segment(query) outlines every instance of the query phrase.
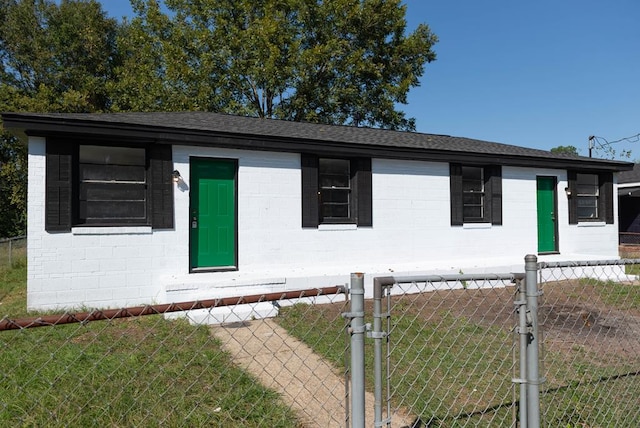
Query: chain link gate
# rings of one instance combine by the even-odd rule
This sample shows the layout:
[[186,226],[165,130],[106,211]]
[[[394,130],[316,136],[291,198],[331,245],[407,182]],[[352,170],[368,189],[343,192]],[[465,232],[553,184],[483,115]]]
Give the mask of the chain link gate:
[[537,256],[530,255],[525,258],[525,274],[497,274],[389,277],[374,278],[373,299],[362,303],[359,334],[370,339],[364,346],[362,366],[366,368],[366,384],[374,395],[366,400],[375,414],[352,420],[349,426],[402,427],[424,427],[505,426],[535,428],[540,427],[637,427],[640,422],[640,260],[628,260],[537,263]]
[[388,415],[410,414],[413,426],[421,422],[428,426],[513,426],[517,417],[518,399],[513,382],[513,373],[518,370],[517,345],[519,336],[517,332],[517,297],[524,275],[504,274],[487,274],[467,275],[455,275],[389,278],[378,282],[385,292],[387,313],[380,313],[381,317],[388,317],[387,371]]

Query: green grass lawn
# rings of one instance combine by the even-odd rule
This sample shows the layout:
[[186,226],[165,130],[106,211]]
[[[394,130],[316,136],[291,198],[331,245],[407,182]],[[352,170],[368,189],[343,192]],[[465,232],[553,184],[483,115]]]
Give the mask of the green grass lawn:
[[[299,426],[294,416],[275,393],[260,386],[256,380],[235,366],[206,327],[194,327],[182,321],[169,321],[157,315],[130,319],[0,332],[3,369],[0,379],[0,426],[197,426],[288,427]],[[517,410],[511,378],[518,375],[512,317],[514,290],[460,290],[394,297],[391,322],[391,406],[436,422],[431,427],[509,427]],[[562,328],[555,331],[549,326],[541,353],[543,360],[540,373],[548,379],[540,388],[544,427],[635,427],[640,415],[639,338],[626,334],[621,326],[595,347],[588,331],[577,332],[583,336],[566,336]],[[345,369],[349,338],[345,331],[346,321],[340,314],[349,310],[344,302],[328,305],[283,307],[277,322],[340,369]],[[628,315],[627,329],[640,314],[640,285],[581,280],[554,283],[544,287],[544,304],[566,309],[569,304],[598,310],[612,321]],[[0,314],[14,318],[26,316],[25,266],[21,261],[12,269],[0,269]],[[365,340],[367,388],[373,392],[373,340]],[[370,301],[366,302],[366,314],[372,314]],[[607,350],[608,342],[620,348]]]
[[[298,427],[295,417],[274,392],[264,388],[253,378],[235,366],[205,326],[194,327],[183,321],[170,321],[156,315],[144,317],[0,332],[0,347],[2,366],[0,378],[0,426],[45,426],[49,427],[78,426],[86,427],[99,426],[127,427],[150,426]],[[26,315],[25,284],[26,270],[22,262],[14,268],[0,270],[0,313],[12,319]]]

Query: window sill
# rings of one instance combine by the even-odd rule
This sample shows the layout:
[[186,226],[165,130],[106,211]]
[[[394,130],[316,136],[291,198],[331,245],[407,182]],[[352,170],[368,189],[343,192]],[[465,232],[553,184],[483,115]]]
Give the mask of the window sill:
[[463,223],[463,229],[489,229],[492,227],[492,223]]
[[606,226],[606,222],[602,221],[581,221],[583,222],[578,222],[577,226],[580,227],[602,227]]
[[322,224],[318,226],[318,230],[323,231],[336,231],[353,230],[357,230],[357,225],[355,224]]
[[119,226],[115,227],[72,227],[72,235],[126,235],[139,234],[141,235],[152,234],[152,228],[149,226]]

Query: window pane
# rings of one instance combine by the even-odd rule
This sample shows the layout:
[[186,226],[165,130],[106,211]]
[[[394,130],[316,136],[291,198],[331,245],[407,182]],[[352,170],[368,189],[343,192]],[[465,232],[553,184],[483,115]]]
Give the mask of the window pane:
[[322,203],[342,203],[349,204],[349,190],[341,189],[322,189],[321,192],[321,197]]
[[463,221],[483,221],[484,213],[484,169],[481,167],[462,166],[462,173],[463,201]]
[[463,195],[463,204],[464,206],[469,205],[475,205],[482,206],[483,196],[481,193],[466,193],[464,194]]
[[144,148],[139,148],[83,145],[79,147],[79,191],[78,220],[80,224],[121,223],[145,223],[147,218],[146,153]]
[[578,207],[577,214],[578,212],[578,218],[581,219],[597,219],[598,217],[597,211],[597,207]]
[[319,180],[321,188],[335,187],[350,188],[350,161],[343,159],[319,159]]
[[118,147],[108,146],[97,146],[81,145],[79,149],[79,158],[81,163],[103,164],[106,165],[110,164],[123,165],[134,165],[145,166],[145,148]]
[[577,183],[577,191],[578,195],[598,195],[598,176],[595,174],[577,174],[576,185]]
[[334,174],[349,174],[350,161],[346,159],[341,159],[319,158],[319,168],[321,174],[325,173]]
[[349,207],[350,203],[350,194],[349,190],[341,189],[323,189],[321,192],[321,209],[323,218],[350,218],[350,213]]
[[145,191],[145,184],[98,183],[81,183],[79,191],[81,200],[94,201],[144,201],[146,192]]
[[482,206],[477,206],[465,205],[463,208],[463,212],[464,220],[466,221],[477,220],[481,220],[483,219],[482,210]]
[[145,149],[140,148],[103,146],[79,146],[79,159],[80,163],[79,176],[81,182],[86,181],[121,182],[137,182],[144,183],[146,174],[145,167],[146,162],[145,157]]
[[142,166],[118,165],[80,164],[79,177],[81,181],[92,181],[115,182],[136,182],[145,183],[145,168]]
[[576,174],[577,201],[576,202],[578,219],[598,219],[598,203],[599,191],[598,174],[579,174]]
[[580,196],[577,201],[578,217],[580,219],[598,219],[598,208],[597,210],[598,198],[596,197]]
[[483,169],[480,167],[470,167],[462,166],[463,192],[481,192],[484,190]]
[[322,204],[322,217],[325,219],[349,219],[349,204]]
[[348,221],[351,217],[351,191],[350,187],[351,181],[350,171],[351,161],[347,159],[339,159],[319,158],[319,180],[320,202],[320,210],[321,220],[329,220]]
[[98,202],[88,201],[80,203],[80,209],[82,217],[87,220],[105,220],[144,219],[146,215],[146,207],[144,201],[100,201]]

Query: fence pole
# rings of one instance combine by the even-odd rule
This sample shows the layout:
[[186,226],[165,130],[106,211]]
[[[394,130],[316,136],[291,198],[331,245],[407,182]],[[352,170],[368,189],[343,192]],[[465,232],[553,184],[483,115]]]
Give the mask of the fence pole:
[[537,281],[537,256],[529,254],[525,258],[525,277],[527,308],[527,321],[529,325],[529,330],[526,356],[527,362],[527,428],[539,428],[540,424],[540,412],[539,389],[540,380],[539,371],[539,342],[538,319],[538,299],[539,293]]
[[519,399],[519,428],[527,428],[527,347],[529,336],[527,321],[526,293],[524,284],[522,280],[517,280],[518,290],[518,297],[516,302],[514,302],[517,306],[519,318],[519,325],[518,329],[519,337],[519,377],[516,381],[519,385],[520,396]]
[[388,338],[388,332],[382,331],[382,319],[384,316],[389,317],[389,313],[383,314],[382,309],[382,299],[385,288],[393,285],[394,279],[386,276],[382,278],[374,278],[373,282],[374,288],[373,325],[371,336],[374,340],[374,427],[379,428],[385,425],[389,426],[391,421],[389,412],[387,412],[387,420],[383,422],[382,413],[382,395],[383,383],[382,379],[383,367],[382,348],[383,350],[383,339]]
[[351,296],[350,305],[350,311],[351,323],[350,327],[351,339],[351,428],[365,428],[365,380],[364,357],[364,343],[366,328],[364,321],[364,273],[352,273],[350,280],[350,292]]

